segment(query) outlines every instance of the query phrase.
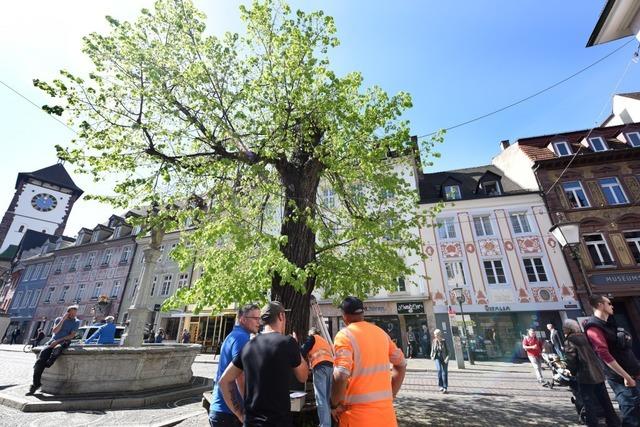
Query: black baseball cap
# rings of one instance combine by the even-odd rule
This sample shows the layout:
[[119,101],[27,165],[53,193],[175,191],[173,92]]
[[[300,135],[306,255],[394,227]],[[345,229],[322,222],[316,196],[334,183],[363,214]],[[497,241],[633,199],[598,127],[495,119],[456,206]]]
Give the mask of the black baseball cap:
[[290,310],[285,310],[285,309],[281,302],[277,301],[271,301],[264,306],[261,310],[260,316],[262,321],[266,323],[269,323],[276,319],[277,316],[281,313],[283,313]]
[[344,314],[360,314],[364,313],[364,309],[363,302],[358,298],[354,296],[347,296],[343,301],[340,306],[341,309]]

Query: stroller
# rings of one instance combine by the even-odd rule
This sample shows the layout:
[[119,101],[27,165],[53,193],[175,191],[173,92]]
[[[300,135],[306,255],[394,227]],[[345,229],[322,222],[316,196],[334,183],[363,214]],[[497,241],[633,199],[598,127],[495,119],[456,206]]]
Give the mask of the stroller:
[[568,386],[571,388],[572,384],[575,384],[575,380],[567,367],[565,362],[555,353],[553,347],[549,341],[546,341],[543,346],[542,357],[545,363],[550,369],[552,373],[552,381],[547,382],[546,386],[552,389],[555,385],[564,386]]

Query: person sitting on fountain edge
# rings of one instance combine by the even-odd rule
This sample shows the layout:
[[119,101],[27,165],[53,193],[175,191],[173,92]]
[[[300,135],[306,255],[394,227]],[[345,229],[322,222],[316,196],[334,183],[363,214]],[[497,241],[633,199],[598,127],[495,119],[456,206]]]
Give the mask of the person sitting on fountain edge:
[[33,381],[27,394],[32,396],[41,385],[41,376],[45,369],[52,366],[63,350],[69,346],[71,341],[75,336],[81,322],[76,318],[78,307],[74,305],[68,307],[64,316],[55,319],[52,331],[53,335],[50,341],[46,344],[47,346],[41,351],[35,364],[34,363]]

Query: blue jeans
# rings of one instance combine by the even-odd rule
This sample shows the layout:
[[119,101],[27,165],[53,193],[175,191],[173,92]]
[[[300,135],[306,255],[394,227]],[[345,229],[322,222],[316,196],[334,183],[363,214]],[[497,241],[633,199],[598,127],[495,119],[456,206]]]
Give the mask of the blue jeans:
[[320,424],[318,425],[321,427],[331,427],[331,414],[329,398],[330,398],[333,370],[333,365],[323,364],[316,366],[313,370],[313,382],[318,415]]
[[216,412],[214,411],[209,413],[209,423],[211,427],[241,427],[242,424],[237,417],[233,414],[222,412]]
[[640,380],[636,380],[636,387],[631,388],[627,387],[623,384],[612,381],[607,381],[615,394],[615,397],[619,405],[620,411],[622,415],[622,425],[636,427],[640,426],[640,386],[638,383]]
[[438,377],[438,386],[447,390],[448,386],[448,364],[441,360],[436,358],[435,363],[436,368]]

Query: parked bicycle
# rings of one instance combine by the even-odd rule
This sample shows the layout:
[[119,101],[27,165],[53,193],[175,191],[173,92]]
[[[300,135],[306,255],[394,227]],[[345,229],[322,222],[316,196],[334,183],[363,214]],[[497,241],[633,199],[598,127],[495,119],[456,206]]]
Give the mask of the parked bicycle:
[[35,339],[30,339],[28,343],[24,345],[23,350],[23,352],[28,353],[30,353],[33,347],[38,345],[38,339],[34,338]]

